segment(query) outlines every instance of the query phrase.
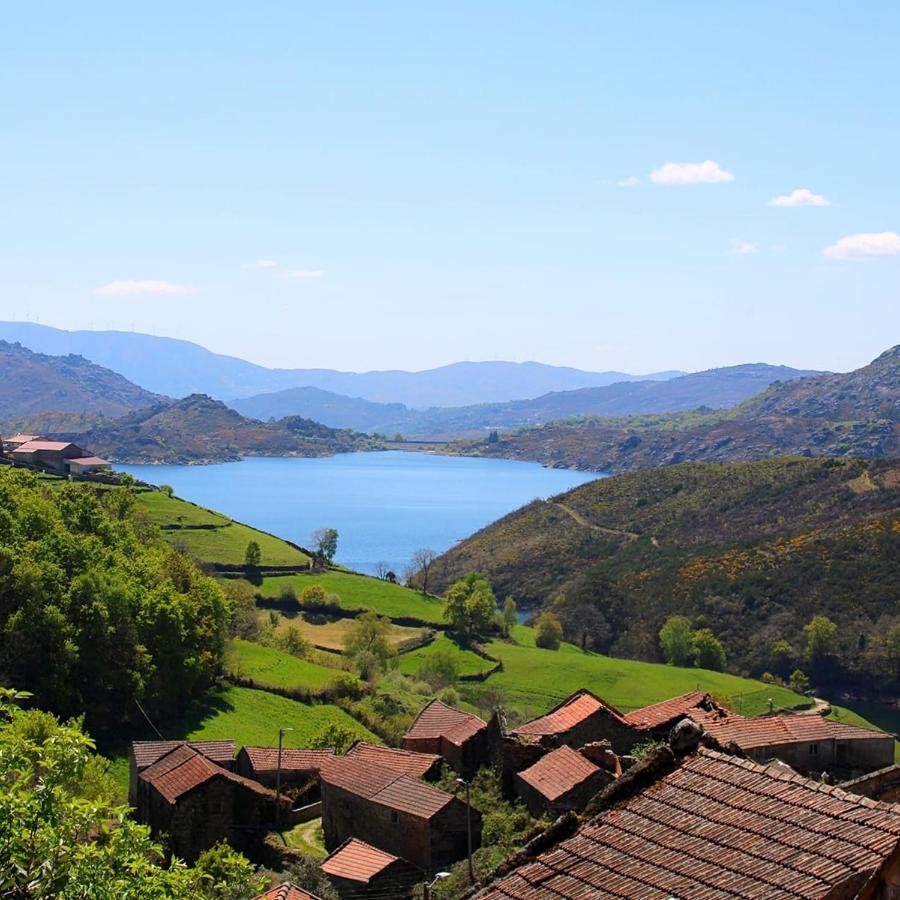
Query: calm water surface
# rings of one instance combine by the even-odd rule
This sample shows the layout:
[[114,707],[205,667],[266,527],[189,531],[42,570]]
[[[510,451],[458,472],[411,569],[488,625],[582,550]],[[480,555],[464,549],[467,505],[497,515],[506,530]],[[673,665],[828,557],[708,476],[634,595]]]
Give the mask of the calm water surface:
[[176,495],[307,546],[312,532],[319,527],[335,527],[340,532],[337,561],[360,571],[371,572],[381,559],[401,573],[417,548],[427,547],[441,552],[496,519],[534,499],[550,497],[602,475],[547,468],[535,463],[441,456],[432,454],[389,451],[383,452],[343,454],[323,459],[287,458],[248,458],[241,462],[207,466],[116,466],[149,483],[173,485]]

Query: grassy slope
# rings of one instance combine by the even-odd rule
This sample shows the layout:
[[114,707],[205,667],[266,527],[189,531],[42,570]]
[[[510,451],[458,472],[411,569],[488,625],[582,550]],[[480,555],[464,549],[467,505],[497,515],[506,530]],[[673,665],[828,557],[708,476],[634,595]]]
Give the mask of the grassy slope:
[[399,670],[405,674],[415,674],[427,657],[433,654],[436,650],[450,648],[458,652],[460,665],[459,670],[460,675],[469,675],[479,673],[491,668],[492,663],[467,650],[460,650],[454,642],[445,637],[441,636],[429,645],[402,655],[399,660]]
[[[282,631],[289,627],[294,626],[299,630],[303,637],[315,646],[327,650],[343,652],[346,640],[346,635],[354,620],[347,617],[320,625],[311,624],[299,616],[281,616],[277,628]],[[426,629],[419,627],[406,627],[391,624],[387,641],[395,646],[407,641],[420,639]]]
[[326,667],[294,656],[283,651],[240,639],[229,641],[225,659],[225,667],[228,672],[247,678],[251,678],[259,684],[279,688],[307,688],[315,690],[326,686],[339,673],[338,669]]
[[330,572],[312,575],[277,576],[264,578],[260,590],[263,595],[277,597],[285,587],[292,587],[299,596],[303,589],[318,583],[329,593],[334,593],[341,597],[341,605],[348,609],[367,608],[389,617],[408,617],[435,623],[442,623],[443,603],[439,600],[425,596],[411,589],[367,576],[341,572]]
[[147,491],[138,494],[138,503],[147,513],[150,521],[160,526],[171,525],[214,525],[214,530],[200,530],[186,528],[163,531],[165,538],[190,555],[204,562],[239,565],[244,563],[246,547],[254,539],[261,547],[261,564],[266,565],[308,565],[308,556],[281,540],[233,521],[224,516],[210,512],[178,498],[170,497],[159,491]]

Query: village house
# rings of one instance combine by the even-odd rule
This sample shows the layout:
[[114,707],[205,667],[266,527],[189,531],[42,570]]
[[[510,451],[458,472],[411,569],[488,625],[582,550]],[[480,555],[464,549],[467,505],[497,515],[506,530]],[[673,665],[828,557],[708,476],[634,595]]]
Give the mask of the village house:
[[42,435],[26,434],[16,434],[2,440],[2,448],[4,452],[10,452],[20,447],[24,444],[42,439]]
[[58,474],[67,474],[67,462],[72,459],[83,458],[90,456],[85,451],[74,443],[63,441],[33,440],[24,443],[10,451],[8,456],[14,463],[34,466]]
[[893,764],[895,736],[824,718],[817,714],[746,717],[704,712],[696,710],[688,714],[724,747],[733,744],[751,758],[760,762],[777,758],[803,774],[827,772],[836,776],[852,777],[883,768]]
[[87,455],[82,457],[67,459],[66,464],[69,473],[73,475],[80,475],[111,470],[111,463],[97,456]]
[[253,900],[322,900],[319,896],[302,889],[290,882],[284,882],[259,895]]
[[354,759],[376,768],[382,767],[395,772],[429,780],[439,777],[443,760],[441,756],[435,753],[425,753],[373,744],[360,740],[353,744],[347,752],[345,757]]
[[470,809],[456,797],[417,778],[379,766],[374,766],[359,758],[337,757],[322,768],[322,821],[326,848],[332,852],[350,838],[355,837],[389,853],[402,857],[426,873],[445,867],[465,856],[467,851],[467,813],[470,818],[473,849],[480,846],[481,816],[475,809]]
[[589,804],[584,821],[572,816],[560,819],[519,856],[512,869],[506,869],[474,895],[481,900],[556,900],[614,897],[660,900],[697,897],[795,898],[799,900],[892,900],[900,895],[900,806],[879,803],[800,776],[780,765],[763,765],[700,746],[701,729],[686,721],[674,731],[672,744],[660,746],[604,790]]
[[550,747],[564,744],[575,748],[594,741],[609,740],[616,753],[627,753],[641,737],[628,723],[620,712],[589,691],[583,689],[574,693],[545,714],[513,729],[508,733],[513,737],[538,742]]
[[415,867],[403,859],[381,850],[355,838],[346,841],[321,864],[320,868],[327,876],[343,900],[385,900],[389,898],[403,899],[412,897],[415,887],[423,881],[422,873]]
[[[294,807],[317,803],[320,799],[320,774],[322,766],[335,757],[334,751],[329,749],[283,748],[281,752],[281,790],[291,797]],[[254,780],[269,788],[276,788],[278,765],[278,747],[260,747],[244,746],[238,753],[235,764],[237,774]]]
[[611,771],[598,765],[581,752],[564,745],[547,753],[531,766],[515,775],[516,793],[535,818],[554,819],[568,811],[580,812],[597,792],[617,777],[622,772],[618,765]]
[[161,740],[159,741],[134,741],[129,748],[129,802],[132,807],[137,805],[138,776],[168,753],[177,748],[186,745],[202,753],[213,762],[226,769],[232,770],[234,765],[234,740],[203,741]]
[[900,803],[900,764],[895,764],[846,782],[839,785],[842,789],[858,795],[885,802]]
[[476,715],[464,712],[435,699],[430,702],[418,715],[402,740],[403,748],[422,753],[439,755],[457,772],[464,777],[471,777],[488,757],[487,723]]
[[691,713],[704,713],[721,716],[734,715],[731,711],[714,700],[708,693],[693,691],[664,701],[637,709],[624,715],[624,719],[627,724],[643,733],[642,740],[655,739],[665,741],[671,729],[686,717],[691,717]]
[[254,781],[219,766],[202,753],[187,745],[182,745],[170,751],[138,776],[137,803],[137,819],[150,826],[154,838],[164,838],[170,851],[191,864],[203,851],[225,839],[236,849],[253,852],[275,822],[275,793]]

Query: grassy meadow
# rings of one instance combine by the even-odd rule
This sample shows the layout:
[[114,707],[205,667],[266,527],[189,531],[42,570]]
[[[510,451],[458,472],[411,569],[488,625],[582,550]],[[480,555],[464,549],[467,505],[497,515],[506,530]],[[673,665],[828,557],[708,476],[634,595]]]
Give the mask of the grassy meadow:
[[282,688],[303,688],[313,690],[321,689],[330,683],[341,669],[328,667],[297,657],[278,649],[236,638],[227,645],[225,660],[226,672],[245,678],[251,678],[260,685]]

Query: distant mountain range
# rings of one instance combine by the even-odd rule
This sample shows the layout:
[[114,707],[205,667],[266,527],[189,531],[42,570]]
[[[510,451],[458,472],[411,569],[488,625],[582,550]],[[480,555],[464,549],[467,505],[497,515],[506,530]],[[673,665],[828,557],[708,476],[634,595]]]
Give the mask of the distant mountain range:
[[79,356],[51,356],[33,352],[19,344],[0,341],[0,419],[32,415],[52,410],[61,413],[116,417],[133,410],[159,403],[164,398],[130,382],[120,374],[90,362]]
[[828,456],[874,458],[900,455],[900,344],[885,352],[869,365],[847,374],[828,374],[776,383],[759,395],[726,412],[704,414],[695,412],[654,416],[585,419],[554,422],[503,437],[495,443],[473,442],[458,445],[464,452],[542,462],[549,465],[620,472],[693,460],[722,462],[755,460],[782,455]]
[[721,409],[736,405],[761,392],[771,384],[820,373],[758,363],[709,370],[667,379],[623,382],[605,386],[547,393],[534,399],[425,410],[412,410],[400,404],[376,404],[369,401],[344,397],[312,388],[298,388],[232,401],[230,405],[245,415],[260,419],[277,418],[298,413],[333,426],[391,435],[399,432],[409,439],[439,439],[485,434],[492,430],[506,430],[568,417],[593,415],[616,416],[632,414],[674,412],[700,408]]
[[617,372],[590,372],[532,362],[461,362],[421,372],[390,371],[354,373],[325,369],[271,369],[234,357],[217,354],[188,341],[129,332],[105,331],[67,331],[33,323],[0,322],[0,340],[17,341],[37,352],[59,355],[76,354],[122,374],[128,379],[162,395],[178,397],[201,392],[226,401],[298,387],[310,387],[381,403],[401,403],[414,409],[524,399],[547,393],[645,379],[661,380],[683,374],[674,370],[643,376]]

